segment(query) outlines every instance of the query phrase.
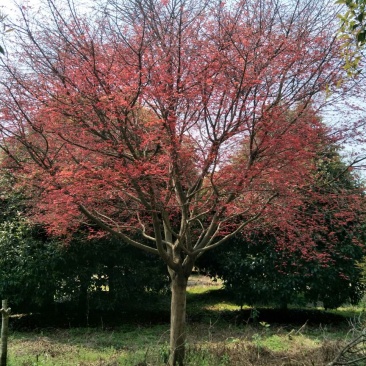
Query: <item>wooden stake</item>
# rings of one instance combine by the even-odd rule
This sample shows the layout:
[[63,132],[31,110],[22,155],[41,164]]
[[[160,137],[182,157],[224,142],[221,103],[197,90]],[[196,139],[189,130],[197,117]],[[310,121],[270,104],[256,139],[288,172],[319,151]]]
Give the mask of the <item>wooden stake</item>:
[[0,366],[6,366],[7,362],[7,347],[8,333],[8,329],[9,315],[11,310],[8,306],[7,300],[2,300],[2,307],[0,311],[2,315],[1,339],[1,351],[0,362]]

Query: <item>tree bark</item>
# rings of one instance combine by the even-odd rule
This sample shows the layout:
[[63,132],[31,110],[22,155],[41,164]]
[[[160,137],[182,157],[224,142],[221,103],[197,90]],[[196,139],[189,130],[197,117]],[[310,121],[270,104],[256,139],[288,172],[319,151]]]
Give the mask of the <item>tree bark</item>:
[[6,366],[7,362],[7,351],[8,329],[8,323],[9,319],[10,309],[8,306],[7,300],[2,300],[2,308],[0,311],[2,313],[2,317],[1,338],[1,351],[0,362],[0,366]]
[[188,278],[185,275],[174,272],[171,275],[171,317],[170,340],[170,351],[169,366],[183,366],[185,354],[186,330],[186,298]]

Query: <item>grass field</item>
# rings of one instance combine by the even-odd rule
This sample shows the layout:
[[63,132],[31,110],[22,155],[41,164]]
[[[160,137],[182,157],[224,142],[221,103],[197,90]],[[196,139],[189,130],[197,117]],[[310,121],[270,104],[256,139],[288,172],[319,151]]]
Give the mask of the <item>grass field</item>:
[[[219,284],[204,283],[198,280],[190,283],[188,299],[188,318],[187,365],[208,366],[245,365],[272,366],[304,366],[325,365],[332,360],[344,343],[355,335],[356,328],[363,328],[362,307],[343,308],[335,312],[325,312],[315,309],[290,309],[286,311],[265,308],[257,309],[246,308],[242,311],[226,298]],[[46,366],[61,365],[65,366],[110,365],[136,366],[165,365],[168,355],[169,322],[162,317],[156,321],[153,313],[143,316],[143,309],[136,308],[136,314],[126,315],[133,320],[123,323],[117,321],[106,326],[102,318],[97,327],[60,329],[52,328],[40,328],[29,331],[10,331],[8,366]],[[167,313],[168,300],[164,299],[161,303],[151,304],[157,313]],[[139,313],[144,321],[139,321]]]

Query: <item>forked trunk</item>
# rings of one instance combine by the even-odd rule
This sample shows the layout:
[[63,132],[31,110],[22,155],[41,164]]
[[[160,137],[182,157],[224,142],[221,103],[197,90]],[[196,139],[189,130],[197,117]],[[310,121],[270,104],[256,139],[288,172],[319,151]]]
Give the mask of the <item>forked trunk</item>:
[[182,366],[184,362],[185,353],[186,331],[186,303],[187,277],[181,274],[174,272],[171,276],[172,283],[171,284],[171,314],[170,337],[170,351],[169,366]]

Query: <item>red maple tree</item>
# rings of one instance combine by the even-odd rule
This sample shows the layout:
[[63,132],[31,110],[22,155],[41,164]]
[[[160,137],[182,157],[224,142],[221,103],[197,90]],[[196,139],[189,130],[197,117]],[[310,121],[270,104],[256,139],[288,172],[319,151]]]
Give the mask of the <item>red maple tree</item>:
[[[21,8],[22,21],[18,23],[13,55],[2,59],[1,120],[2,148],[15,163],[14,171],[38,189],[34,218],[47,224],[51,232],[62,234],[74,229],[84,220],[134,246],[160,256],[167,265],[172,283],[170,365],[183,364],[184,354],[187,281],[197,258],[206,251],[217,246],[262,217],[291,217],[291,208],[299,205],[298,188],[307,185],[313,170],[312,158],[321,142],[316,121],[309,123],[323,92],[339,82],[342,63],[338,44],[332,33],[332,17],[326,5],[314,0],[292,4],[273,1],[238,1],[225,5],[222,1],[197,3],[193,0],[163,1],[154,0],[110,1],[99,17],[82,18],[71,5],[67,11],[49,0],[46,16],[33,14],[31,9]],[[144,239],[139,242],[137,233]]]

